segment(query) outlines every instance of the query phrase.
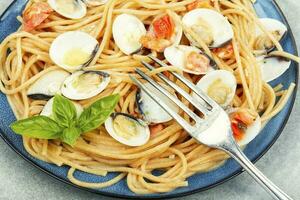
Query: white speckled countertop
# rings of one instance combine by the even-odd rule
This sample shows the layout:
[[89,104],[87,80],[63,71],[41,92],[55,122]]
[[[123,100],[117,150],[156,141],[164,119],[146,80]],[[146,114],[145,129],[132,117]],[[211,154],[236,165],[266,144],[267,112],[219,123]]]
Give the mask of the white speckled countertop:
[[[109,200],[113,198],[104,197],[79,190],[59,182],[40,171],[25,161],[14,152],[0,139],[0,200],[38,200],[42,199],[49,200],[78,200],[85,199],[94,200],[98,199]],[[300,93],[299,91],[294,108],[288,123],[281,136],[272,148],[268,152],[256,165],[268,177],[276,184],[295,199],[300,199],[300,122]],[[221,185],[207,191],[189,196],[181,199],[197,200],[195,199],[208,200],[266,200],[271,198],[252,179],[248,174],[245,173]],[[299,50],[300,44],[300,25],[299,21],[300,5],[298,0],[277,0],[283,10],[290,24],[295,36]],[[0,0],[0,13],[1,13],[12,0]]]

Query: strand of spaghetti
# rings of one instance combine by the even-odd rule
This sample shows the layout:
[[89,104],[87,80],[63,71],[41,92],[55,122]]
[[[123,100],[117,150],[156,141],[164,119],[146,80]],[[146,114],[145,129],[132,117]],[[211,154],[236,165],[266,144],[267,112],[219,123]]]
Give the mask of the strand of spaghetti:
[[149,76],[152,76],[165,71],[170,71],[175,72],[182,73],[182,70],[177,67],[171,66],[168,66],[164,67],[160,67],[155,69],[151,71],[145,71],[148,73],[145,73]]
[[247,58],[247,62],[243,65],[245,66],[249,66],[247,68],[247,70],[251,70],[248,77],[251,77],[252,81],[252,85],[249,81],[249,85],[254,87],[253,88],[252,94],[256,94],[252,96],[254,96],[253,102],[256,109],[257,108],[259,104],[261,96],[262,96],[262,77],[261,73],[260,66],[259,67],[256,61],[255,63],[255,58],[252,53],[246,51],[247,49],[246,45],[244,43],[240,42],[240,47],[243,49],[242,54]]
[[31,78],[21,85],[13,89],[8,89],[4,88],[2,84],[0,84],[0,88],[2,92],[8,95],[17,93],[26,88],[33,83],[39,78],[45,74],[51,71],[58,69],[59,68],[55,66],[51,66],[53,67],[50,67],[46,69],[38,74],[32,77]]
[[151,194],[152,192],[148,190],[143,188],[140,186],[138,181],[137,180],[137,176],[133,174],[129,173],[127,176],[127,182],[128,186],[130,189],[132,191],[137,194]]
[[271,56],[277,56],[287,58],[291,60],[293,60],[298,63],[300,63],[300,58],[289,53],[282,51],[273,51],[268,54]]
[[279,113],[283,108],[286,104],[292,94],[294,90],[296,85],[293,82],[289,87],[285,94],[281,97],[280,101],[277,103],[273,111],[271,112],[267,115],[262,117],[262,121],[266,121],[270,119]]
[[[28,71],[33,64],[37,61],[38,61],[38,60],[37,56],[32,56],[27,62],[25,65],[21,79],[21,84],[24,84],[27,78],[28,78],[27,75]],[[29,117],[29,101],[27,95],[27,91],[24,89],[22,92],[22,96],[24,107],[24,113],[22,117],[25,118]]]
[[68,172],[67,176],[69,180],[73,183],[83,187],[92,188],[101,188],[108,187],[115,184],[121,180],[126,176],[126,173],[122,173],[117,176],[114,178],[106,182],[100,183],[90,183],[81,181],[75,178],[74,175],[73,175],[76,169],[75,168],[71,168]]
[[234,51],[234,55],[235,55],[238,67],[239,74],[242,81],[242,83],[246,97],[247,97],[247,101],[249,105],[252,110],[255,110],[252,98],[250,94],[248,86],[246,81],[244,72],[241,61],[240,57],[240,53],[239,53],[237,45],[235,39],[233,39],[233,43],[232,41]]
[[161,10],[141,10],[129,9],[123,8],[121,9],[115,9],[113,12],[113,14],[123,14],[123,13],[135,15],[140,16],[148,16],[146,17],[152,16],[156,16],[161,14],[164,12]]
[[158,5],[159,4],[154,4],[146,3],[145,1],[141,0],[133,0],[140,5],[145,8],[152,9],[170,9],[178,7],[182,7],[194,2],[194,0],[188,0],[180,2],[164,4]]
[[[101,32],[102,31],[104,31],[104,37],[102,39],[106,40],[107,36],[107,32],[108,31],[104,30],[104,27],[107,22],[107,19],[111,16],[107,16],[109,15],[109,11],[111,7],[113,4],[114,0],[111,0],[106,3],[105,8],[103,12],[103,17],[102,17],[100,22],[98,26],[96,26],[96,27],[93,34],[92,35],[98,39],[100,38]],[[105,42],[102,46],[103,40],[98,51],[98,52],[95,56],[95,58],[98,58],[101,54],[105,46]],[[91,65],[95,64],[95,59],[91,64]]]
[[117,154],[110,152],[102,150],[100,152],[99,149],[92,147],[85,143],[81,140],[79,140],[75,146],[75,148],[98,155],[108,157],[119,159],[134,159],[139,158],[145,156],[152,155],[150,154],[154,153],[160,149],[170,145],[178,138],[179,134],[177,133],[169,137],[169,139],[165,142],[154,147],[150,149],[148,149],[142,152],[139,152],[131,154],[121,154],[119,153]]
[[254,20],[250,17],[244,12],[240,9],[229,8],[229,9],[224,10],[223,9],[221,13],[225,16],[230,15],[235,15],[233,14],[240,16],[241,16],[245,19],[243,20],[252,21]]
[[272,87],[266,83],[264,83],[264,94],[266,95],[268,102],[265,102],[266,105],[267,103],[267,105],[264,112],[262,116],[263,117],[267,116],[270,112],[272,112],[273,109],[276,103],[276,97],[274,91]]
[[199,37],[198,36],[192,29],[184,25],[183,24],[183,28],[186,33],[187,31],[187,35],[188,33],[201,47],[208,56],[212,57],[212,54],[210,50],[203,40]]
[[15,65],[12,64],[14,58],[16,58],[16,56],[17,52],[15,50],[13,51],[8,55],[7,60],[6,60],[4,65],[3,66],[3,70],[0,70],[0,72],[2,83],[8,86],[15,82],[12,82],[10,80],[10,76],[11,78],[14,74],[15,69]]

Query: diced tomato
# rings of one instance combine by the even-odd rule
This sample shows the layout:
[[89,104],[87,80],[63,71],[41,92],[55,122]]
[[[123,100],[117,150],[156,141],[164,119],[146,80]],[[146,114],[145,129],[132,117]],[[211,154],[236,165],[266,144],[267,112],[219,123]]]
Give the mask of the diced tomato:
[[233,123],[232,122],[231,126],[233,133],[234,138],[238,141],[242,140],[243,136],[244,133],[239,129],[237,124]]
[[164,126],[162,124],[158,124],[156,125],[150,126],[150,131],[151,137],[155,137],[157,134],[158,133],[164,129]]
[[147,34],[141,37],[140,42],[143,46],[144,47],[153,50],[157,52],[163,52],[165,48],[171,45],[172,43],[171,39],[173,34],[174,34],[175,28],[174,24],[172,20],[169,16],[170,15],[165,15],[153,21]]
[[169,16],[170,15],[166,15],[160,18],[155,20],[152,25],[153,25],[153,28],[155,36],[158,39],[170,39],[172,36],[174,32],[174,24],[172,20]]
[[242,139],[248,126],[249,126],[254,122],[254,118],[247,112],[235,112],[230,115],[231,122],[231,126],[233,133],[234,136],[237,141],[238,139],[238,141]]
[[197,0],[191,3],[186,6],[187,10],[189,11],[193,10],[197,8],[210,8],[211,6],[210,0]]
[[214,49],[213,52],[214,53],[220,58],[225,59],[229,59],[233,57],[234,53],[234,51],[232,43],[229,44],[224,47]]
[[51,13],[53,12],[52,8],[47,4],[49,3],[41,2],[36,2],[38,3],[33,3],[30,7],[25,10],[23,14],[23,27],[24,31],[28,31],[29,32],[33,30],[48,18]]
[[186,68],[193,71],[198,72],[207,72],[209,65],[210,61],[208,57],[202,54],[200,54],[196,52],[191,52],[191,53],[187,55],[187,59]]

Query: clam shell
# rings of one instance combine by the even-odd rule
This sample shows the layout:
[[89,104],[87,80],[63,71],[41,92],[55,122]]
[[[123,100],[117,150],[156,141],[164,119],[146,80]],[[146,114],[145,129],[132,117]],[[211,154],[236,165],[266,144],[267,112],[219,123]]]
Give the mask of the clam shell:
[[140,50],[142,46],[140,42],[140,38],[147,33],[144,25],[137,17],[127,14],[122,14],[118,16],[115,18],[112,29],[113,33],[113,37],[117,45],[120,49],[121,51],[127,55],[130,55]]
[[[90,35],[84,32],[80,31],[70,31],[72,32],[67,32],[60,35],[55,39],[51,45],[49,52],[51,60],[57,65],[62,68],[70,72],[73,72],[82,68],[88,65],[94,57],[98,50],[99,44],[97,40]],[[64,58],[67,53],[73,49],[79,49],[83,52],[90,55],[90,58],[82,63],[81,63],[76,66],[71,66],[65,62]]]
[[29,98],[37,100],[45,100],[49,99],[55,95],[55,94],[59,93],[62,85],[65,80],[70,74],[67,72],[63,70],[59,69],[59,70],[50,71],[42,76],[28,88],[27,95]]
[[[64,82],[61,91],[64,96],[70,99],[75,100],[82,100],[91,98],[97,95],[103,91],[106,88],[110,81],[110,75],[104,72],[100,71],[78,71],[70,75]],[[87,81],[85,87],[87,89],[83,90],[78,90],[78,85],[76,84],[82,84],[77,82],[81,75],[85,75],[87,74],[91,74],[100,76],[102,81],[98,85],[94,87],[96,88],[90,89],[95,85],[91,85],[90,88]]]
[[[48,4],[49,4],[51,8],[61,15],[67,18],[72,19],[80,19],[86,16],[87,10],[86,4],[84,3],[80,0],[65,1],[62,3],[58,3],[63,1],[61,0],[48,0]],[[69,11],[67,7],[63,8],[61,7],[64,6],[67,4],[71,4],[75,5],[75,11]]]
[[[107,131],[110,135],[112,137],[119,142],[128,146],[141,146],[147,143],[150,138],[150,130],[148,126],[145,122],[132,116],[125,113],[113,113],[105,122],[105,127]],[[137,130],[138,128],[138,135],[134,137],[127,139],[123,137],[116,133],[113,123],[114,123],[114,119],[119,115],[122,115],[126,117],[127,119],[133,121],[136,125]]]
[[[190,27],[197,24],[199,19],[200,20],[205,20],[206,23],[211,27],[213,35],[213,43],[208,47],[213,48],[218,48],[223,46],[232,40],[234,33],[233,35],[233,30],[229,22],[226,17],[216,11],[210,9],[206,9],[202,8],[204,9],[196,9],[189,12],[185,14],[182,20],[183,24],[188,27]],[[188,33],[184,33],[193,45],[199,47],[199,45]]]

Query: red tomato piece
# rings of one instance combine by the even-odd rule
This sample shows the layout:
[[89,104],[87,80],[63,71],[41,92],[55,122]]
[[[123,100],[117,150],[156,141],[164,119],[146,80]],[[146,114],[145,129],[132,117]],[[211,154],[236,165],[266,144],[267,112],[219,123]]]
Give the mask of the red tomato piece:
[[172,36],[174,32],[174,24],[172,20],[169,16],[170,15],[166,15],[158,19],[153,22],[153,27],[154,33],[156,38],[161,39],[170,39]]
[[231,126],[233,133],[234,138],[238,141],[239,141],[243,138],[243,134],[245,134],[239,129],[237,124],[236,123],[232,123]]
[[240,140],[244,137],[245,132],[248,126],[252,125],[254,121],[254,118],[247,112],[237,112],[230,115],[231,122],[231,126],[235,139],[239,141]]
[[53,12],[52,8],[47,4],[49,3],[41,2],[36,2],[38,3],[33,3],[30,7],[25,10],[23,14],[23,30],[29,32],[33,30],[48,18],[51,13]]

